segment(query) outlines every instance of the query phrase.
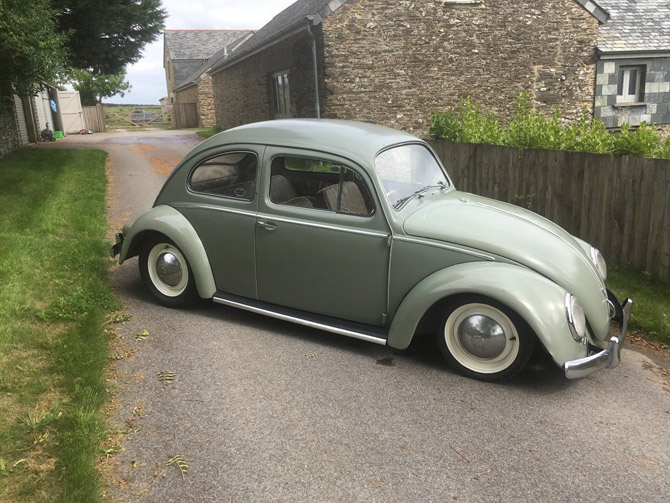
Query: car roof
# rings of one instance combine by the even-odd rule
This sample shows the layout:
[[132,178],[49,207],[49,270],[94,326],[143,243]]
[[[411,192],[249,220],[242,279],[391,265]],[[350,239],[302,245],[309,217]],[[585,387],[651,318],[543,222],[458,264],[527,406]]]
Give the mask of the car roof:
[[380,150],[394,144],[420,141],[417,137],[404,132],[381,126],[359,122],[330,119],[282,119],[249,124],[231,129],[218,134],[201,143],[193,152],[194,154],[219,145],[236,144],[240,143],[270,145],[310,149],[332,153],[357,161],[371,161]]

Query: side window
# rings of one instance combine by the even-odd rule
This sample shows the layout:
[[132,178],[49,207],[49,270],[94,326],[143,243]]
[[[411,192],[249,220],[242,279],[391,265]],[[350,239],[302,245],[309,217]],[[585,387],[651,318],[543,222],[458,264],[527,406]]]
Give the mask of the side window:
[[270,185],[270,201],[276,204],[304,207],[357,215],[369,215],[373,213],[374,209],[372,198],[361,176],[349,168],[334,162],[308,158],[285,156],[273,158]]
[[644,102],[644,94],[646,66],[621,66],[619,69],[617,87],[617,103],[640,103]]
[[255,195],[257,167],[257,158],[255,154],[247,152],[230,152],[206,160],[200,164],[192,171],[188,182],[190,190],[194,192],[228,197],[250,201],[254,199]]
[[275,117],[279,118],[286,117],[291,117],[290,89],[289,86],[289,75],[288,71],[275,73],[272,77],[272,82],[274,95],[275,111]]

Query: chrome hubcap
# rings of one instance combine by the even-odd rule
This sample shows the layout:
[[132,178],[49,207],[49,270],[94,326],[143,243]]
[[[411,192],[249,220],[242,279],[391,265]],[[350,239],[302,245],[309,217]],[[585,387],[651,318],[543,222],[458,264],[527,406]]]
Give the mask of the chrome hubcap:
[[462,346],[467,352],[476,357],[488,359],[497,357],[503,353],[507,344],[504,330],[495,320],[487,316],[481,315],[474,315],[466,318],[459,325],[457,331],[457,336]]
[[183,275],[182,267],[181,264],[175,255],[169,252],[164,252],[159,255],[156,260],[156,271],[159,278],[162,282],[172,287],[176,287],[181,282]]

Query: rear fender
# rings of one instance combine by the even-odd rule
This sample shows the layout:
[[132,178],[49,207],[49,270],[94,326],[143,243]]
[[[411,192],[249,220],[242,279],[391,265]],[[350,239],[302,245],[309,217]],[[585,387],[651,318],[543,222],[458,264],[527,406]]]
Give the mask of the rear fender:
[[488,262],[471,262],[453,266],[436,272],[416,284],[404,298],[394,316],[389,329],[388,345],[395,348],[404,349],[408,347],[423,316],[432,306],[446,299],[466,294],[483,295],[504,304],[522,317],[534,332],[557,364],[562,365],[565,361],[586,356],[587,347],[575,341],[571,335],[566,317],[565,304],[565,290],[553,282],[529,269],[514,265]]
[[127,259],[138,254],[144,236],[150,233],[160,233],[173,241],[185,256],[193,272],[199,296],[203,298],[212,298],[216,290],[214,278],[208,258],[203,245],[195,230],[190,223],[180,212],[169,206],[163,205],[153,208],[138,218],[132,225],[124,226],[123,233],[124,239],[119,259],[119,265]]

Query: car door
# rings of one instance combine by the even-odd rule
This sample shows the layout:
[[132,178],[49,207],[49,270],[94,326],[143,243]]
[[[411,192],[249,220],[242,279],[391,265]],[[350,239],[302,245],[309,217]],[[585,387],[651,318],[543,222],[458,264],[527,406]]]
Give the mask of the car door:
[[384,324],[387,305],[389,250],[388,241],[389,229],[370,180],[360,168],[339,158],[315,152],[267,147],[259,200],[259,212],[256,223],[256,272],[259,300],[286,307],[361,323],[380,326]]
[[258,203],[258,174],[264,148],[253,145],[238,145],[204,153],[194,160],[193,167],[186,178],[187,190],[184,200],[174,205],[189,221],[195,229],[205,248],[213,272],[217,290],[252,299],[256,299],[256,286],[254,252],[255,226]]

